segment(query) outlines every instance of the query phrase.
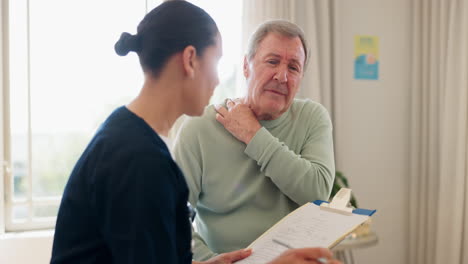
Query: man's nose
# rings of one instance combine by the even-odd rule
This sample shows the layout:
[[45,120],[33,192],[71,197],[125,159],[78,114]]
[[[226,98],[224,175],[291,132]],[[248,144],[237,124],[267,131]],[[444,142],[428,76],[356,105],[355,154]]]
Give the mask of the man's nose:
[[274,76],[274,80],[278,81],[280,83],[286,83],[287,81],[287,75],[288,73],[287,66],[279,66]]

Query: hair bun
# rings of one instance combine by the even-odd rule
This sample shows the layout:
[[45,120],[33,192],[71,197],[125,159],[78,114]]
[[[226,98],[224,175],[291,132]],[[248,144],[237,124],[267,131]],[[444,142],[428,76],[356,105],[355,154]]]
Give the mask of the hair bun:
[[139,37],[135,35],[131,35],[130,33],[124,32],[123,32],[120,37],[118,41],[115,43],[114,48],[116,52],[119,56],[123,56],[127,55],[130,51],[138,52],[140,49],[140,44]]

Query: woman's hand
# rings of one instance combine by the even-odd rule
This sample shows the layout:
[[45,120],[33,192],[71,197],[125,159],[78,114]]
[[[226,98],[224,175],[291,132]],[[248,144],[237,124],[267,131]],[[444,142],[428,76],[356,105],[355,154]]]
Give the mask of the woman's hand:
[[335,259],[333,259],[331,251],[325,248],[300,248],[296,249],[291,249],[286,251],[269,263],[270,264],[300,264],[304,263],[315,264],[338,264],[342,263]]
[[243,259],[251,255],[253,250],[249,249],[242,249],[240,250],[234,251],[226,253],[221,254],[208,260],[209,261],[202,262],[192,261],[192,264],[230,264]]

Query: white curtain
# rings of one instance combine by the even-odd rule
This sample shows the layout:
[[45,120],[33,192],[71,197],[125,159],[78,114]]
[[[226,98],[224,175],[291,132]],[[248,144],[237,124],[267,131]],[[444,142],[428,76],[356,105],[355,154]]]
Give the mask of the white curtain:
[[275,19],[285,19],[297,24],[303,29],[309,44],[310,59],[308,65],[298,96],[309,98],[321,103],[333,114],[332,85],[332,31],[332,0],[243,0],[243,50],[246,50],[248,38],[258,25],[268,20]]
[[410,241],[409,256],[409,263],[449,263],[457,264],[468,263],[468,205],[467,201],[468,181],[467,165],[468,151],[468,80],[468,0],[413,0],[413,69],[411,121],[411,167],[409,213],[410,220],[409,237]]
[[[6,5],[2,0],[0,0],[0,13],[2,17],[0,19],[0,28],[3,30],[0,30],[0,88],[2,92],[0,96],[1,103],[0,104],[2,108],[0,111],[0,130],[3,137],[4,125],[4,120],[3,105],[6,87],[6,81],[4,74],[7,73],[4,68],[6,63],[6,57],[4,53],[6,49],[5,44],[8,39],[6,30],[3,29],[8,28],[8,23],[3,17],[5,13],[5,9]],[[5,193],[4,182],[5,182],[3,170],[0,174],[0,236],[5,233],[5,209],[4,211]],[[1,147],[0,152],[0,160],[4,161],[4,157],[3,144],[4,144],[3,139],[0,139],[0,143]]]

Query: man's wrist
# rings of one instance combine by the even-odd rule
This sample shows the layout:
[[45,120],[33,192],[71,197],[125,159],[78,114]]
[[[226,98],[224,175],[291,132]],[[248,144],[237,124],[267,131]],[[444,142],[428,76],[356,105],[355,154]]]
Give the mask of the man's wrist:
[[244,142],[247,146],[253,138],[261,128],[261,125],[260,125],[254,129],[251,130],[248,134],[248,135],[244,141]]

